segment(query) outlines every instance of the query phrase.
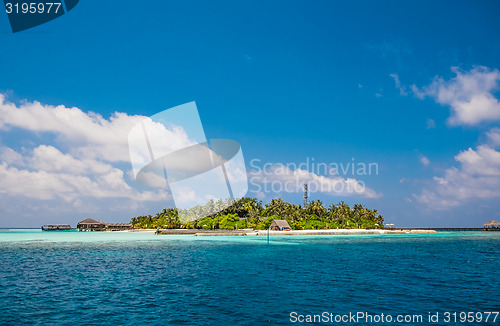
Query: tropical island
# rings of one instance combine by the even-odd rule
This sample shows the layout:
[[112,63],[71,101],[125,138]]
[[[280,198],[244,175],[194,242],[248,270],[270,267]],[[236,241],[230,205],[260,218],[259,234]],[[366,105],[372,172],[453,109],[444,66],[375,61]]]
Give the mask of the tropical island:
[[[292,230],[352,229],[384,229],[384,217],[375,209],[370,209],[360,204],[355,204],[351,207],[342,201],[337,204],[331,204],[327,206],[320,200],[314,200],[303,206],[289,203],[279,199],[274,199],[263,206],[261,201],[250,197],[245,197],[233,202],[229,199],[216,201],[211,200],[204,206],[196,206],[188,210],[167,208],[154,215],[141,216],[133,217],[130,222],[135,228],[144,229],[193,229],[216,230],[230,230],[251,228],[257,230],[268,230],[274,220],[285,220]],[[205,216],[200,219],[196,216]]]

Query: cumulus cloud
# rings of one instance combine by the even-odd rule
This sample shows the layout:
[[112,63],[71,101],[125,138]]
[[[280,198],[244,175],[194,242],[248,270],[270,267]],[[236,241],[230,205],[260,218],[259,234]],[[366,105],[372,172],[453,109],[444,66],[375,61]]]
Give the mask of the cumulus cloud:
[[9,148],[3,148],[3,152],[21,158],[10,164],[3,160],[0,165],[0,194],[11,197],[19,196],[42,200],[61,199],[67,202],[79,202],[81,198],[123,198],[140,201],[146,201],[169,200],[169,195],[164,191],[153,192],[149,191],[141,192],[132,188],[125,182],[123,171],[108,164],[90,159],[78,160],[68,154],[64,154],[52,146],[41,145],[34,149],[31,155],[24,156]]
[[493,147],[497,147],[500,146],[500,128],[495,127],[488,132],[486,134],[489,142]]
[[108,173],[113,170],[113,166],[109,164],[93,159],[87,158],[77,159],[71,155],[63,153],[53,146],[44,145],[40,145],[33,150],[33,155],[28,158],[23,158],[23,161],[27,163],[31,168],[41,171],[54,172],[83,175],[100,174]]
[[[125,177],[129,174],[127,170],[130,159],[127,135],[131,128],[147,118],[142,116],[116,112],[108,119],[91,112],[84,112],[78,108],[71,108],[24,101],[19,104],[9,103],[3,94],[0,94],[0,131],[5,141],[10,142],[9,135],[13,130],[21,130],[28,135],[37,136],[44,134],[55,135],[55,139],[50,137],[36,142],[51,142],[44,144],[31,144],[16,150],[4,144],[0,146],[0,193],[2,198],[29,198],[37,200],[62,200],[61,203],[81,205],[83,200],[88,204],[97,199],[115,199],[130,202],[166,201],[171,199],[171,195],[164,189],[141,190],[127,183]],[[162,125],[162,133],[168,133],[172,142],[167,145],[173,148],[191,144],[184,130],[174,126],[169,131]]]
[[452,206],[457,206],[471,199],[485,199],[500,198],[500,153],[493,148],[487,145],[480,145],[475,150],[470,148],[461,152],[455,156],[455,160],[459,163],[459,167],[453,167],[446,170],[443,176],[439,177],[434,177],[431,183],[424,189],[420,195],[413,195],[416,199],[437,209],[446,209]]
[[467,71],[463,71],[456,67],[451,70],[457,75],[449,80],[436,76],[430,85],[419,88],[414,85],[410,86],[415,96],[422,99],[426,97],[433,98],[438,104],[449,106],[452,114],[448,121],[449,125],[477,125],[483,122],[494,121],[500,120],[500,104],[494,93],[499,89],[500,73],[498,70],[480,66]]
[[112,162],[125,161],[129,160],[127,140],[127,133],[133,126],[143,120],[143,116],[130,116],[125,113],[114,113],[109,120],[105,119],[100,115],[91,112],[86,113],[76,107],[68,108],[61,105],[57,106],[45,105],[38,102],[24,102],[19,105],[7,102],[4,95],[0,93],[0,130],[8,130],[14,127],[37,133],[43,132],[55,134],[60,142],[71,146],[71,152],[84,156],[103,159]]
[[11,164],[24,165],[24,161],[22,155],[19,153],[10,148],[2,146],[1,148],[0,146],[0,162],[4,162],[8,164]]
[[[100,115],[92,112],[84,112],[77,107],[69,108],[62,105],[57,106],[45,105],[36,101],[32,102],[25,101],[18,105],[7,102],[5,96],[0,93],[0,130],[7,131],[12,128],[18,128],[35,133],[49,133],[56,136],[59,142],[67,147],[70,153],[77,157],[85,157],[110,162],[130,162],[130,157],[128,143],[128,133],[135,126],[149,118],[139,115],[129,115],[125,113],[115,112],[108,120]],[[179,127],[175,127],[168,131],[162,124],[155,124],[151,122],[148,131],[152,132],[151,139],[156,140],[157,136],[167,134],[172,141],[163,145],[162,150],[168,152],[192,144],[183,129]]]
[[[476,199],[495,199],[500,197],[500,153],[495,148],[500,146],[500,128],[494,128],[486,132],[487,140],[486,144],[480,145],[475,149],[470,148],[461,152],[454,157],[459,166],[449,168],[440,176],[435,176],[425,187],[420,194],[413,194],[419,202],[424,203],[435,209],[446,209],[450,207],[461,205],[468,201]],[[448,120],[449,125],[478,125],[485,122],[491,122],[500,120],[500,104],[494,93],[499,89],[500,74],[498,70],[485,67],[476,67],[468,71],[464,71],[455,67],[451,69],[456,76],[448,80],[436,76],[430,85],[419,88],[413,84],[410,88],[415,96],[422,99],[428,97],[433,98],[437,103],[451,107],[451,115]],[[422,155],[420,159],[424,166],[431,163]],[[427,121],[427,128],[434,127],[436,123]]]
[[256,188],[255,190],[262,198],[265,193],[298,192],[302,192],[304,183],[308,183],[310,193],[319,192],[332,195],[353,196],[358,196],[368,198],[378,198],[383,195],[366,186],[363,181],[352,178],[344,178],[338,175],[330,176],[324,176],[298,168],[294,170],[282,164],[274,164],[265,169],[253,170],[249,174],[250,184]]

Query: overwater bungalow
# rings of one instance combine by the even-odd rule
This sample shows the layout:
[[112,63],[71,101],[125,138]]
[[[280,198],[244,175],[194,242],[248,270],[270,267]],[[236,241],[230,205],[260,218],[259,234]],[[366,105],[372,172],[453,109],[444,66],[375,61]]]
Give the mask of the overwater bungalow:
[[487,221],[484,225],[483,223],[483,230],[486,231],[500,231],[500,222],[494,221],[496,220],[492,220],[488,222]]
[[89,218],[88,218],[76,224],[79,231],[105,231],[106,229],[106,223]]
[[44,225],[41,227],[42,231],[56,231],[71,230],[71,226],[66,224],[57,224],[53,225]]
[[291,228],[286,220],[273,220],[273,221],[270,226],[270,230],[282,231],[285,230],[291,230]]
[[115,231],[128,230],[133,228],[132,224],[128,223],[106,223],[106,230],[111,231]]
[[79,231],[115,231],[128,230],[133,228],[133,225],[129,223],[107,223],[88,218],[76,224]]

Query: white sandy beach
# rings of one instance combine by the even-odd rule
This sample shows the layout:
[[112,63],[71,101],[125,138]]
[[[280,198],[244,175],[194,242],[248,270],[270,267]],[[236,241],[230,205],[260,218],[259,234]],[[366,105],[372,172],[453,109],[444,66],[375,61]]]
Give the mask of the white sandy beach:
[[[300,236],[307,235],[373,235],[396,234],[425,234],[436,233],[436,230],[422,230],[380,229],[333,229],[311,230],[272,231],[262,230],[241,229],[239,230],[207,230],[185,229],[161,229],[159,233],[163,235],[171,235],[188,234],[198,236],[267,236],[268,234],[271,236],[291,236],[296,235]],[[127,232],[156,232],[156,230],[131,230]]]

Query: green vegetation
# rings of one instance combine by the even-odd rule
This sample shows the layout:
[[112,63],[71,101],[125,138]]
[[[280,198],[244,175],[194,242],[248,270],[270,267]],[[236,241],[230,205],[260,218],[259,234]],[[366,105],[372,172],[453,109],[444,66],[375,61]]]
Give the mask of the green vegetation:
[[[223,201],[210,201],[207,205],[194,207],[189,210],[171,209],[165,209],[155,215],[139,216],[131,219],[131,223],[137,228],[186,228],[209,229],[236,229],[251,228],[263,230],[267,230],[274,219],[286,219],[293,230],[318,229],[353,228],[373,229],[383,227],[384,220],[383,216],[379,215],[376,209],[369,209],[360,204],[356,204],[351,207],[342,201],[337,204],[332,204],[327,207],[319,200],[311,201],[307,207],[291,204],[279,199],[274,199],[263,207],[262,202],[254,198],[245,197],[230,206],[231,200]],[[227,207],[219,212],[210,214],[222,207]],[[194,216],[207,216],[196,220]]]
[[140,228],[148,228],[148,229],[160,227],[161,228],[177,228],[181,227],[181,222],[178,216],[178,213],[176,209],[168,208],[169,209],[164,209],[159,213],[154,216],[150,215],[146,216],[140,216],[132,218],[130,223],[134,226]]

